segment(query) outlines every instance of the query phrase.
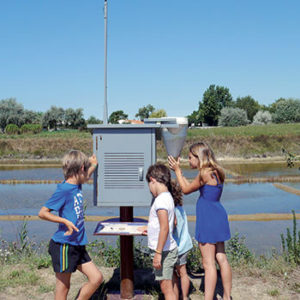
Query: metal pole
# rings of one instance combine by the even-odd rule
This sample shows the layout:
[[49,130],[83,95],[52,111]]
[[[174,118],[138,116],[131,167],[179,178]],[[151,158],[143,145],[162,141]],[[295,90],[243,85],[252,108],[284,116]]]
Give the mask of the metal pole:
[[107,0],[104,0],[104,103],[103,118],[103,122],[106,126],[108,122],[107,101]]

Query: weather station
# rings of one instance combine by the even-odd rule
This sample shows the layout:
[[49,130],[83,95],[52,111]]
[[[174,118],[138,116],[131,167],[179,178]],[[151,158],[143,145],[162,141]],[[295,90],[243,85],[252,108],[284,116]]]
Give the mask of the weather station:
[[104,94],[103,125],[87,125],[92,130],[93,140],[93,150],[97,157],[98,167],[94,175],[94,205],[100,207],[108,206],[120,208],[120,217],[99,222],[95,230],[94,235],[120,235],[120,274],[121,278],[119,299],[137,299],[134,294],[133,245],[133,237],[143,234],[136,229],[147,221],[138,218],[134,218],[133,209],[139,206],[146,206],[150,207],[152,199],[146,179],[146,174],[149,167],[156,162],[156,147],[157,139],[162,137],[167,153],[175,157],[179,156],[184,143],[187,131],[188,123],[186,118],[171,117],[151,119],[145,119],[143,124],[108,124],[107,87],[107,0],[104,0]]

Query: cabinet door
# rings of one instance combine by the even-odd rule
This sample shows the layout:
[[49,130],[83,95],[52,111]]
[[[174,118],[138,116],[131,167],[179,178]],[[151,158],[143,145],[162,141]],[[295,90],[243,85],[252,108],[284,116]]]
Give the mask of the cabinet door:
[[145,129],[126,129],[118,130],[107,129],[101,134],[96,134],[97,154],[99,162],[97,184],[97,205],[102,206],[149,206],[152,198],[148,188],[148,184],[145,177],[148,167],[154,163],[155,139],[153,130],[147,128]]

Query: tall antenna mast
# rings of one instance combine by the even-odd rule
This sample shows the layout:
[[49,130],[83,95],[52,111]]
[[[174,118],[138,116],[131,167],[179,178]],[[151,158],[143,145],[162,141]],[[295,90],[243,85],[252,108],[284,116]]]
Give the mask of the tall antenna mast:
[[107,0],[104,0],[104,103],[103,118],[103,122],[106,126],[108,123],[108,118],[107,99]]

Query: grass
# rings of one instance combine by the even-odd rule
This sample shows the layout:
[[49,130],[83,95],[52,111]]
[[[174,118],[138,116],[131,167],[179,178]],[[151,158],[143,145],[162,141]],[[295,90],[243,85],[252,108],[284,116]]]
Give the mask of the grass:
[[[217,156],[242,157],[246,158],[253,157],[275,156],[282,155],[282,147],[288,151],[296,154],[300,153],[300,122],[293,124],[273,124],[261,126],[256,126],[252,125],[239,127],[220,127],[204,129],[189,129],[185,145],[182,152],[182,157],[187,157],[189,146],[194,143],[200,141],[208,142],[214,150]],[[92,137],[91,133],[87,131],[67,130],[60,130],[62,131],[50,132],[46,131],[36,134],[10,135],[0,134],[0,157],[12,159],[57,158],[61,158],[63,154],[71,149],[78,149],[88,154],[92,154]],[[164,159],[167,157],[162,141],[157,141],[157,157]]]
[[203,137],[214,137],[218,136],[227,137],[248,137],[271,136],[275,136],[279,137],[300,135],[300,123],[295,123],[291,124],[271,124],[260,126],[262,125],[252,125],[236,127],[220,127],[204,129],[199,128],[188,130],[188,138]]
[[266,293],[269,293],[267,294],[273,297],[278,296],[280,295],[280,291],[279,293],[278,289],[272,289],[274,290],[270,290]]
[[[50,256],[46,253],[47,245],[45,244],[37,245],[28,240],[27,233],[26,223],[24,223],[17,242],[11,243],[1,241],[0,262],[2,266],[0,277],[0,292],[6,293],[6,288],[13,289],[25,294],[28,289],[28,300],[35,292],[37,299],[54,290],[54,278]],[[295,275],[299,270],[296,264],[288,261],[281,255],[273,251],[270,257],[261,256],[257,257],[245,246],[245,239],[236,234],[226,245],[227,255],[234,273],[237,278],[252,278],[256,280],[259,278],[262,282],[268,282],[268,288],[264,293],[275,298],[280,295],[278,285],[274,286],[275,282],[281,282],[284,288],[294,293],[300,293],[300,286]],[[100,240],[87,244],[88,251],[96,265],[100,266],[106,266],[118,268],[120,261],[118,244],[114,247],[109,246]],[[134,268],[139,269],[151,268],[151,260],[148,253],[148,249],[137,242],[134,248],[135,253]],[[194,240],[194,248],[189,252],[187,268],[192,274],[201,273],[203,269],[201,262],[201,255],[197,244]],[[160,292],[158,287],[152,285],[148,287],[144,287],[155,299],[159,297]],[[108,285],[103,284],[98,292],[102,295],[107,292]]]
[[40,138],[44,139],[45,138],[49,139],[56,138],[91,138],[91,133],[88,131],[80,131],[73,129],[64,129],[66,130],[52,131],[43,131],[39,133],[35,134],[30,133],[13,135],[1,134],[0,135],[0,139],[28,139],[35,138],[39,139]]

